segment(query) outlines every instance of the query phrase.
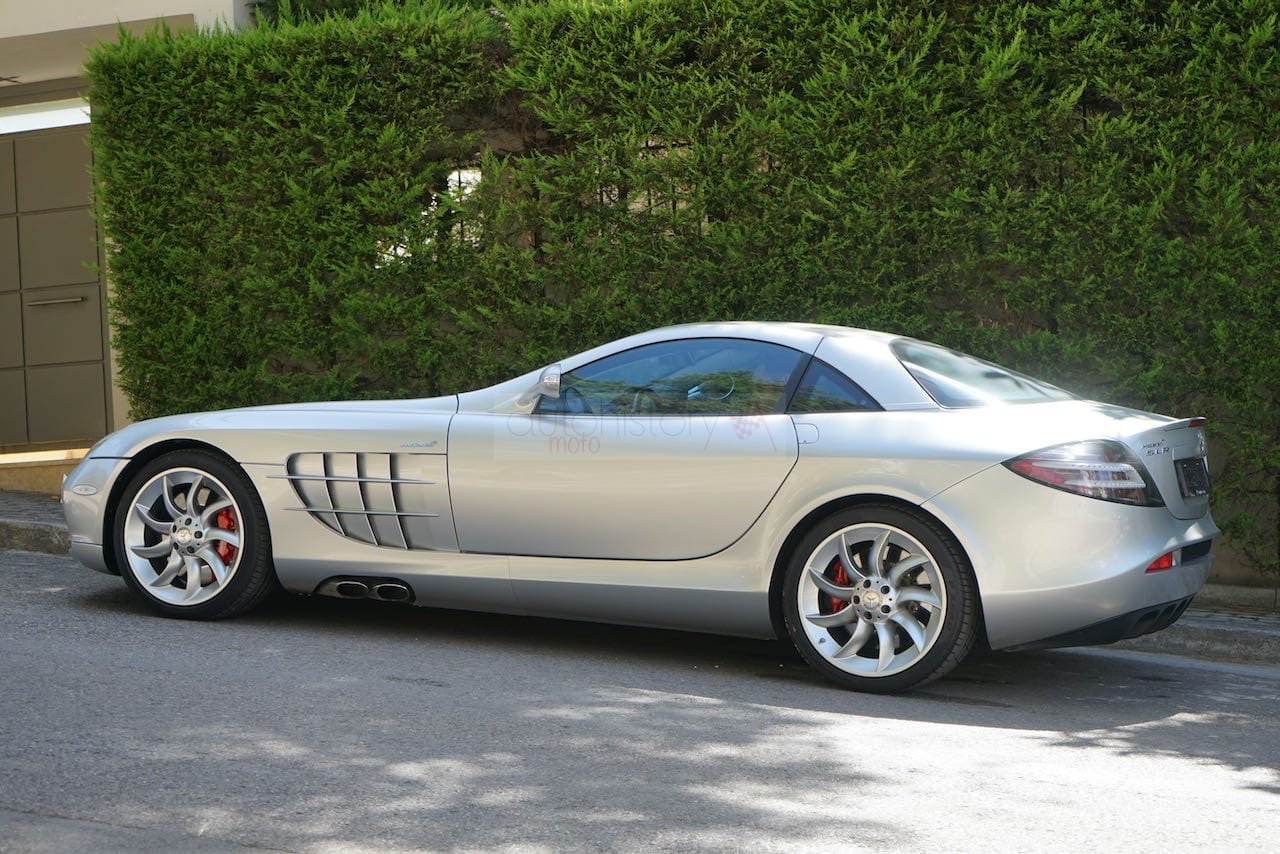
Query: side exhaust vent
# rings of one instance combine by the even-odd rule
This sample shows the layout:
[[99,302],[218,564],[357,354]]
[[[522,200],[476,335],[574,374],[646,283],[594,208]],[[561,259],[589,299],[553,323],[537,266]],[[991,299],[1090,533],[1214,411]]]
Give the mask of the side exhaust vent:
[[372,578],[334,577],[324,581],[315,589],[315,594],[345,599],[373,599],[382,601],[406,603],[414,601],[415,597],[413,590],[408,584],[400,580],[391,578]]
[[348,580],[334,582],[332,595],[344,598],[349,598],[353,599],[364,598],[369,594],[369,586],[360,581]]
[[374,585],[371,589],[370,596],[384,601],[407,602],[412,598],[412,591],[404,584],[400,582],[385,582]]

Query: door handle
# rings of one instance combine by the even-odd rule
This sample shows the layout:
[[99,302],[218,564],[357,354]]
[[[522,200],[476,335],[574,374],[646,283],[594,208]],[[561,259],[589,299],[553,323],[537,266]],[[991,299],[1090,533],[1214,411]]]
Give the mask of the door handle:
[[77,297],[57,298],[28,302],[26,307],[33,307],[80,303],[86,301],[84,296]]

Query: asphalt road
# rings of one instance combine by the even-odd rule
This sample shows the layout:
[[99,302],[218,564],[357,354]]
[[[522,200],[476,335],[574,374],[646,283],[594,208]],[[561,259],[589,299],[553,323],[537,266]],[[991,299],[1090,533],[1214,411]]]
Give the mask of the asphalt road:
[[707,636],[325,600],[282,600],[247,618],[205,625],[152,617],[114,579],[82,569],[65,557],[0,551],[0,851],[447,850],[743,850],[1062,851],[1275,850],[1280,841],[1280,667],[1219,664],[1137,652],[1067,651],[989,657],[911,695],[883,698],[829,688],[781,645]]

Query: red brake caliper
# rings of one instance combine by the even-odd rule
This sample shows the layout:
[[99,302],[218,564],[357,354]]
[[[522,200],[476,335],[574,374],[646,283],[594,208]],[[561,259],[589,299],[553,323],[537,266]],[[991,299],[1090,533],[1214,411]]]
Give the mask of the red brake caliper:
[[[836,584],[842,586],[851,586],[851,581],[841,561],[837,559],[834,565],[835,574],[831,577],[831,581]],[[834,596],[828,596],[828,605],[830,609],[830,613],[837,611],[849,604]]]
[[[220,530],[233,531],[237,530],[236,516],[231,509],[227,508],[218,512],[215,517],[215,524]],[[222,562],[229,566],[237,551],[235,547],[225,542],[219,542],[215,550]]]

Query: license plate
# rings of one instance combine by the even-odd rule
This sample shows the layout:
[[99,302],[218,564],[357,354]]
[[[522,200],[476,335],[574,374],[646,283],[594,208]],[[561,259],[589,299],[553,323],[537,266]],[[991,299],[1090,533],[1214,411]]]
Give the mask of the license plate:
[[1181,492],[1184,497],[1200,497],[1208,495],[1210,490],[1210,483],[1204,458],[1177,460],[1176,470]]

